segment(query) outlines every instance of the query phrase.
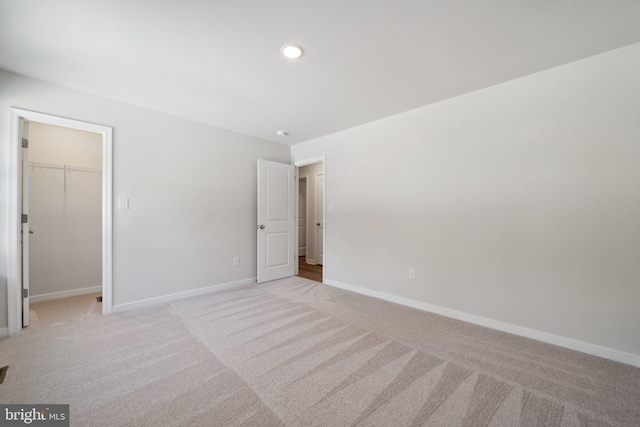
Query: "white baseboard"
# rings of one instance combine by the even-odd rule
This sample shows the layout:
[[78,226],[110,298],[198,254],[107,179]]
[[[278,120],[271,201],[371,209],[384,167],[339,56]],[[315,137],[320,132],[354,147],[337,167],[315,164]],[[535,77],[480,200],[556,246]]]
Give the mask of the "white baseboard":
[[298,250],[298,255],[299,257],[304,256],[306,256],[306,247],[299,247]]
[[8,336],[8,328],[6,327],[4,328],[0,328],[0,338],[3,338]]
[[497,330],[510,333],[574,350],[604,358],[636,367],[640,367],[640,356],[600,346],[515,325],[442,307],[362,287],[343,283],[329,279],[324,279],[324,283],[331,286],[369,296],[429,312],[464,321]]
[[29,296],[29,303],[36,303],[45,301],[58,299],[100,292],[102,291],[102,286],[96,286],[94,287],[90,287],[73,290],[45,294],[35,295]]
[[317,265],[316,261],[313,259],[311,259],[307,258],[306,260],[306,264],[315,265]]
[[171,294],[123,304],[114,305],[112,311],[113,313],[117,313],[135,309],[147,307],[155,305],[179,300],[203,295],[225,289],[249,284],[256,283],[256,278],[246,279],[234,282],[226,283],[203,288]]

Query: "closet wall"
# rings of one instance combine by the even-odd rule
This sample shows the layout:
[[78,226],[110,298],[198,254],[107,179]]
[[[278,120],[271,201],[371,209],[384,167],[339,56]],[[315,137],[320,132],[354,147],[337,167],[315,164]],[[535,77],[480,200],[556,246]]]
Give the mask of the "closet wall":
[[31,301],[35,302],[101,291],[101,222],[102,138],[97,134],[34,122],[30,122],[29,173],[29,192],[30,228],[34,231],[30,238],[30,275]]

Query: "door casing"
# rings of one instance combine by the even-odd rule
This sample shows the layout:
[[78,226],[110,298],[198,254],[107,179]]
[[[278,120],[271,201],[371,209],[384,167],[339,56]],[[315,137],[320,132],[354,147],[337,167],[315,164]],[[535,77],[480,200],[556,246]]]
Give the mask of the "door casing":
[[21,131],[20,126],[21,120],[33,121],[97,133],[102,136],[103,165],[102,196],[102,314],[111,314],[112,310],[112,185],[113,178],[112,137],[113,132],[111,127],[41,113],[12,107],[10,111],[10,142],[11,152],[9,186],[10,199],[9,204],[9,240],[7,301],[8,315],[8,335],[18,334],[22,327],[22,275],[21,220],[22,208],[21,204],[22,192],[21,159]]
[[315,258],[318,265],[324,265],[324,188],[324,172],[315,174],[315,184],[316,188],[315,195],[315,210],[316,208],[315,220],[316,224],[313,226],[317,227],[315,230],[316,234],[315,243]]

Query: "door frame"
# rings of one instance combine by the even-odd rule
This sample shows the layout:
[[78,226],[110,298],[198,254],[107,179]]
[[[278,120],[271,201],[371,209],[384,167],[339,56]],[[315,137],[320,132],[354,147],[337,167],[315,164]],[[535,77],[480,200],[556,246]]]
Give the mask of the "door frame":
[[9,188],[10,195],[9,206],[9,238],[7,304],[8,312],[8,335],[15,335],[22,329],[22,300],[21,295],[22,279],[21,220],[21,200],[22,194],[21,159],[21,143],[20,124],[22,120],[38,122],[97,133],[102,136],[102,295],[102,314],[112,314],[112,198],[113,179],[112,136],[114,130],[110,127],[61,117],[17,108],[10,107],[10,165]]
[[[314,227],[319,222],[318,213],[322,214],[321,215],[322,227],[322,236],[321,241],[319,238],[314,239],[315,246],[314,251],[316,264],[319,265],[324,266],[324,224],[325,220],[324,213],[324,189],[325,189],[324,185],[325,181],[324,169],[323,167],[323,171],[315,174],[315,178],[314,182],[316,187],[314,197],[315,195],[315,201],[314,205],[316,209],[314,216],[315,222]],[[318,193],[317,193],[319,186],[322,190],[322,199],[320,203],[320,209],[318,209]],[[322,185],[320,186],[318,184],[318,178],[322,176]],[[322,251],[319,250],[322,245]],[[322,260],[321,257],[321,251],[322,253]]]
[[[322,201],[323,218],[325,218],[325,226],[323,229],[324,252],[323,257],[323,284],[326,276],[327,258],[326,231],[326,202],[327,198],[326,191],[326,170],[327,168],[325,155],[312,158],[297,160],[292,163],[295,167],[296,181],[295,198],[295,215],[296,221],[298,221],[299,213],[299,171],[300,167],[313,164],[320,163],[324,164],[322,172],[325,176],[323,183],[323,203]],[[299,274],[298,266],[299,254],[297,245],[295,245],[295,257],[296,261],[295,268],[295,275]],[[298,241],[298,226],[295,229],[295,240]],[[307,181],[307,190],[309,185]],[[309,200],[307,197],[307,203]]]

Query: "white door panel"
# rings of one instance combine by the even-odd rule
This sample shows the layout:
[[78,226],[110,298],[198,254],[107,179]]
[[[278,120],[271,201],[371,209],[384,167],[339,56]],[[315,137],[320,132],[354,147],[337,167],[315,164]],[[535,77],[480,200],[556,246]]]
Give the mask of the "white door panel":
[[[28,219],[22,226],[22,290],[26,296],[22,300],[22,326],[25,327],[29,326],[29,235],[30,225]],[[29,152],[28,148],[22,148],[22,214],[28,217],[29,213]],[[29,140],[29,122],[22,119],[22,141]]]
[[260,283],[294,275],[295,221],[294,217],[295,189],[295,167],[288,165],[258,159],[258,227],[257,232],[258,250],[257,281]]

